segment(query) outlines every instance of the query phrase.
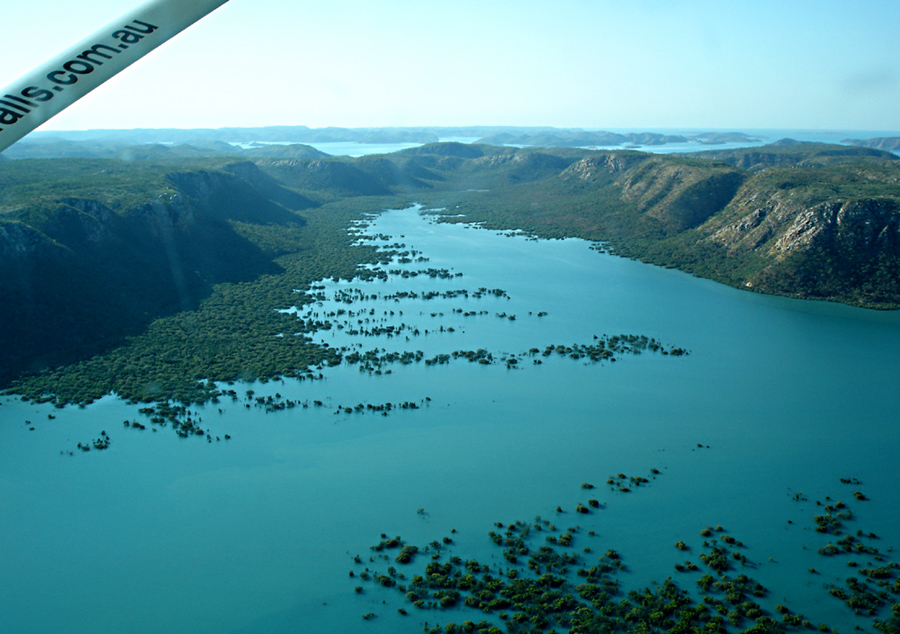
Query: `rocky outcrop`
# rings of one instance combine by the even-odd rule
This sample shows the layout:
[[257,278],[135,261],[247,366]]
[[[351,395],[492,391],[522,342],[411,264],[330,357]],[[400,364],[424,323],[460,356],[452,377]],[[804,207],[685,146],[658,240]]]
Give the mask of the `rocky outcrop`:
[[900,243],[900,207],[895,200],[870,199],[841,202],[829,202],[801,212],[775,241],[773,248],[783,255],[821,245],[828,245],[859,253],[869,253],[887,251],[897,254],[897,248]]
[[743,212],[739,217],[713,232],[710,239],[728,248],[733,255],[761,249],[766,255],[784,258],[792,254],[827,244],[836,247],[864,250],[891,248],[900,242],[900,208],[895,199],[870,199],[846,201],[832,201],[808,207],[791,200],[781,192],[766,196],[757,193],[735,203]]
[[635,206],[642,214],[657,221],[664,233],[670,235],[697,226],[724,208],[732,199],[743,182],[745,175],[732,167],[722,164],[699,165],[695,163],[677,162],[660,157],[653,157],[626,171],[616,181],[616,185],[621,188],[621,199]]
[[562,178],[573,178],[588,182],[593,182],[599,179],[606,179],[611,175],[617,175],[626,171],[649,158],[649,155],[635,152],[610,152],[587,157],[574,163],[562,173]]
[[801,297],[830,299],[874,307],[891,307],[900,304],[900,200],[891,197],[811,202],[802,196],[792,196],[790,190],[756,190],[749,184],[726,210],[729,220],[713,219],[704,227],[710,234],[702,240],[723,246],[734,263],[744,263],[740,285],[764,291]]
[[36,229],[18,221],[0,221],[0,261],[7,267],[18,261],[24,261],[30,258],[49,257],[55,253],[59,254],[64,248],[44,234]]
[[198,204],[186,196],[178,194],[169,195],[165,194],[154,200],[140,205],[128,211],[126,216],[142,225],[159,230],[169,231],[174,230],[185,230],[196,226],[197,220]]
[[731,204],[732,210],[732,219],[714,230],[710,237],[712,241],[725,247],[732,256],[738,256],[762,247],[774,237],[780,234],[785,226],[794,220],[803,209],[802,204],[798,204],[782,192],[762,192],[748,189],[740,193]]

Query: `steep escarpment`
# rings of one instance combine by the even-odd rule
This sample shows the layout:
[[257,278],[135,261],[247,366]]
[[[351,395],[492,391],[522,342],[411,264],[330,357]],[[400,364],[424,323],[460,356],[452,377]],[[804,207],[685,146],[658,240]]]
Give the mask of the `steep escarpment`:
[[[873,150],[822,148],[812,147],[784,166],[758,168],[768,162],[754,164],[755,169],[729,184],[734,187],[732,196],[711,197],[703,193],[680,208],[672,207],[676,217],[687,220],[660,240],[639,245],[624,240],[627,253],[655,263],[674,266],[743,288],[798,297],[831,300],[871,307],[890,308],[900,306],[900,165],[896,159]],[[705,204],[714,213],[701,214]],[[686,222],[693,218],[702,220],[692,226]]]
[[305,195],[321,200],[329,200],[350,196],[371,196],[388,195],[393,192],[378,176],[366,172],[350,162],[338,159],[318,160],[298,160],[278,160],[261,162],[260,167],[267,174],[283,184]]
[[[92,193],[84,187],[78,197],[56,195],[55,189],[67,189],[59,182],[42,192],[31,184],[23,183],[23,194],[5,190],[7,207],[0,217],[0,341],[0,379],[83,357],[113,346],[160,316],[194,308],[216,283],[245,281],[280,270],[271,255],[238,229],[251,225],[276,225],[287,229],[304,225],[301,217],[266,197],[252,184],[231,173],[212,169],[166,173],[161,169],[134,182],[131,173],[118,186],[152,189],[156,195],[137,204],[122,205],[120,199],[100,187]],[[118,165],[111,162],[93,166],[107,172]]]
[[734,206],[741,217],[722,226],[705,239],[726,247],[729,257],[740,259],[755,258],[757,266],[749,270],[742,281],[744,286],[766,292],[847,302],[874,307],[894,307],[900,297],[900,198],[869,198],[831,201],[810,205],[795,202],[788,197],[776,195],[765,198],[758,196],[737,201]]
[[[606,241],[615,252],[659,265],[678,268],[731,285],[759,291],[885,308],[900,306],[900,254],[896,232],[900,199],[900,162],[894,155],[876,149],[801,143],[784,143],[760,148],[702,153],[703,158],[623,152],[588,152],[561,171],[524,183],[493,181],[494,190],[454,200],[453,213],[498,228],[520,228],[551,237],[570,235]],[[487,152],[476,160],[486,169],[510,160],[504,152],[492,157]],[[468,174],[465,165],[444,166],[439,173]]]
[[396,162],[380,156],[367,156],[359,159],[356,163],[357,167],[368,176],[375,179],[387,188],[397,191],[415,191],[432,188],[428,180],[439,180],[438,176],[423,169],[418,169],[414,162]]
[[596,182],[607,183],[611,182],[612,177],[623,173],[635,166],[651,158],[651,155],[637,152],[604,152],[590,155],[579,160],[560,174],[563,179],[578,179],[585,182]]
[[731,200],[744,179],[744,174],[732,167],[724,164],[675,161],[668,160],[664,157],[654,157],[626,171],[614,184],[620,188],[622,201],[632,204],[645,223],[656,224],[661,235],[670,235],[696,226],[725,207]]
[[508,154],[498,154],[480,157],[472,161],[476,171],[494,171],[502,173],[505,181],[511,184],[531,182],[558,175],[572,164],[574,158],[538,151],[516,152]]
[[297,211],[313,207],[317,204],[308,198],[285,187],[275,179],[265,173],[253,162],[246,161],[225,166],[224,171],[234,175],[254,188],[257,192],[270,201],[278,204],[290,210]]

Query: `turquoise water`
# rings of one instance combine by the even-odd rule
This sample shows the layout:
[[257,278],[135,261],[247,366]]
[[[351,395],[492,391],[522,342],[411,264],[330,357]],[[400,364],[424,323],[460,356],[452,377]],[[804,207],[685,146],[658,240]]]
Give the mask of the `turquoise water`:
[[[308,144],[323,152],[335,156],[344,156],[357,157],[375,154],[386,154],[421,146],[421,143],[367,143],[345,142],[314,142]],[[440,139],[441,142],[455,142],[470,143],[475,142],[478,138],[466,137],[448,137]]]
[[[330,345],[433,355],[482,348],[500,356],[523,355],[516,368],[454,361],[445,365],[390,364],[380,376],[347,364],[322,370],[325,380],[230,386],[239,398],[196,409],[212,438],[177,438],[170,428],[125,429],[122,419],[143,420],[134,408],[109,397],[87,408],[59,410],[6,399],[0,412],[0,632],[267,633],[271,632],[420,632],[422,623],[473,618],[428,612],[397,616],[398,596],[372,588],[356,596],[352,557],[379,542],[382,532],[422,546],[456,529],[454,553],[487,561],[499,557],[486,536],[495,523],[542,516],[597,531],[592,550],[618,549],[630,570],[619,578],[626,588],[663,580],[685,556],[672,545],[680,538],[699,549],[701,528],[719,523],[747,545],[753,576],[772,590],[763,606],[780,602],[846,632],[860,622],[822,587],[847,577],[846,560],[822,558],[815,550],[834,539],[812,531],[817,500],[844,499],[858,517],[846,528],[877,532],[880,551],[900,544],[900,489],[895,471],[900,448],[896,362],[900,345],[900,315],[758,295],[596,252],[579,240],[538,241],[457,225],[436,224],[413,209],[380,213],[361,233],[391,237],[375,243],[400,244],[429,261],[390,265],[387,269],[447,269],[450,279],[391,276],[386,282],[322,282],[324,302],[299,311],[301,316],[351,310],[317,335]],[[647,352],[597,364],[551,355],[535,366],[528,349],[592,343],[594,335],[641,334],[691,351],[682,358]],[[648,475],[653,467],[661,472],[648,486],[624,495],[602,486],[609,474]],[[356,336],[347,333],[360,317],[373,325],[418,326],[420,334]],[[268,414],[245,398],[247,391],[311,404]],[[419,409],[344,414],[337,406],[415,402]],[[605,507],[591,516],[576,517],[573,508],[588,497],[579,486],[587,480]],[[102,430],[112,438],[109,450],[81,453],[75,445],[98,438]],[[334,292],[354,290],[377,298],[351,304],[334,302]],[[464,290],[471,295],[421,300],[422,293]],[[479,287],[504,290],[505,296],[472,296]],[[418,292],[419,298],[393,301],[397,292]],[[380,616],[370,622],[359,617],[370,610]],[[855,502],[856,488],[871,500]],[[861,486],[840,484],[852,476]]]

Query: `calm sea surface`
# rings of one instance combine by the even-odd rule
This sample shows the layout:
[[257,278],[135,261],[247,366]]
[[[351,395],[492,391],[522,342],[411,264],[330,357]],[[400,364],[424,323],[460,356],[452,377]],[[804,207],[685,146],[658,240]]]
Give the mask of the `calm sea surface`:
[[[772,590],[763,607],[784,603],[811,619],[849,632],[859,622],[825,587],[847,578],[846,559],[821,557],[815,550],[834,538],[813,531],[816,501],[844,499],[856,515],[846,529],[878,533],[877,546],[890,561],[900,543],[900,439],[897,359],[900,352],[900,314],[763,296],[599,253],[579,240],[537,241],[460,225],[437,224],[414,209],[381,213],[359,231],[410,253],[411,262],[385,267],[413,272],[443,268],[450,278],[392,275],[387,282],[323,281],[322,301],[299,310],[299,316],[333,323],[316,336],[330,345],[358,351],[421,352],[425,359],[459,350],[487,350],[498,363],[390,364],[369,372],[350,364],[321,369],[325,380],[233,385],[237,397],[194,410],[211,436],[182,439],[111,396],[84,409],[57,409],[5,399],[0,406],[0,632],[141,633],[419,632],[423,624],[477,617],[416,611],[398,616],[398,594],[371,587],[356,596],[352,556],[368,557],[383,532],[423,546],[455,530],[453,553],[494,562],[501,557],[486,535],[495,522],[548,517],[559,525],[595,529],[593,551],[618,550],[629,569],[618,578],[627,590],[665,579],[686,556],[672,546],[679,538],[699,550],[701,528],[719,523],[748,546],[749,574]],[[620,355],[615,363],[527,353],[553,345],[592,344],[596,335],[641,334],[690,351],[688,356]],[[605,486],[609,474],[650,477],[650,483],[625,494]],[[254,400],[260,396],[309,404],[267,414]],[[76,445],[97,439],[103,430],[111,437],[109,450],[80,452]],[[593,495],[605,506],[589,516],[577,516],[573,508]],[[383,416],[363,405],[417,403]],[[335,302],[337,292],[366,295],[365,301]],[[123,426],[125,419],[144,421],[145,431]],[[583,481],[598,485],[589,497],[579,486]],[[512,368],[498,360],[513,355],[519,360]],[[476,297],[479,287],[504,292]],[[854,500],[855,489],[870,499]]]
[[[600,150],[612,150],[635,149],[645,152],[665,154],[676,153],[690,153],[711,150],[728,150],[758,147],[788,138],[796,141],[837,144],[841,144],[848,139],[865,139],[897,136],[898,132],[884,131],[844,131],[822,130],[772,129],[741,130],[755,139],[724,143],[706,144],[695,141],[657,145],[630,146],[620,145],[590,148]],[[336,156],[347,156],[356,157],[373,154],[391,153],[421,145],[416,143],[370,144],[364,143],[333,142],[329,143],[308,143],[320,151]],[[710,132],[710,130],[651,129],[646,131],[662,134],[679,135],[689,137]],[[439,139],[443,142],[475,143],[479,139],[475,137],[449,137]],[[625,134],[635,130],[610,130]]]

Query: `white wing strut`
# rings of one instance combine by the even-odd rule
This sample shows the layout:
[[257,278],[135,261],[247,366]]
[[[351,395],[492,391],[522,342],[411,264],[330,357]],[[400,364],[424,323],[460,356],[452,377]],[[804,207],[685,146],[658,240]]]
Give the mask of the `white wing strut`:
[[143,5],[4,89],[0,93],[0,152],[136,61],[226,2],[228,0],[154,0]]

